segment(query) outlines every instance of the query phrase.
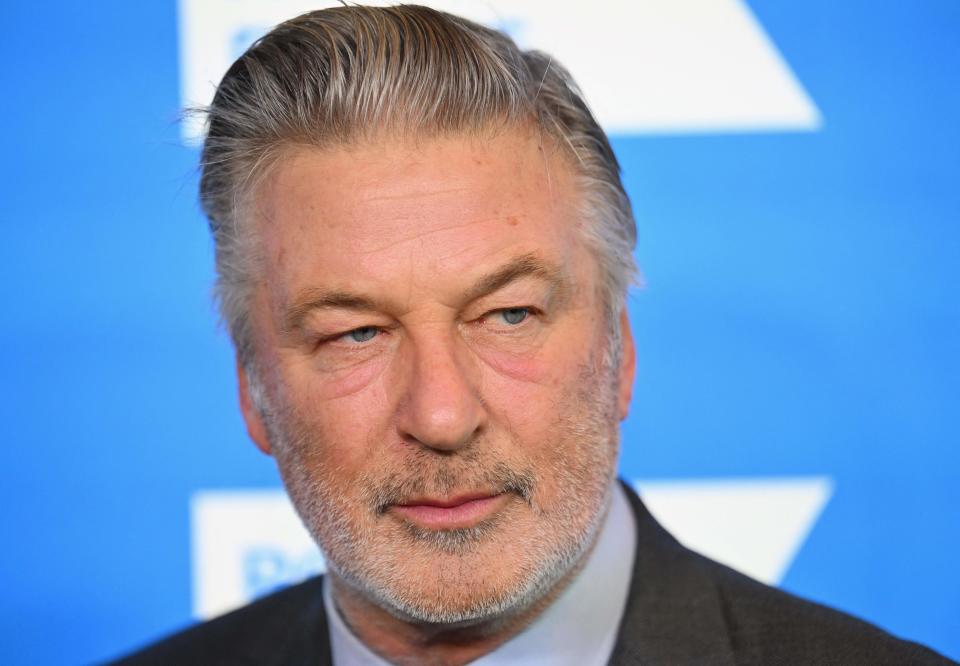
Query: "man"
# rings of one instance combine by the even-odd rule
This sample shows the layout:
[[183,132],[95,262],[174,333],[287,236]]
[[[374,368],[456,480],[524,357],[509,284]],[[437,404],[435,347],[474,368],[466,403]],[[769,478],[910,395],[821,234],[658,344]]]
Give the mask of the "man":
[[295,507],[327,557],[329,573],[166,640],[126,663],[201,664],[576,664],[945,663],[921,646],[899,641],[864,623],[761,585],[684,549],[656,524],[630,489],[617,483],[618,424],[628,412],[635,354],[623,302],[633,274],[634,222],[612,150],[568,75],[545,54],[520,51],[506,36],[455,17],[414,6],[377,9],[349,6],[307,14],[276,28],[241,57],[225,75],[209,112],[200,193],[216,242],[219,300],[236,346],[241,408],[252,440],[276,461]]

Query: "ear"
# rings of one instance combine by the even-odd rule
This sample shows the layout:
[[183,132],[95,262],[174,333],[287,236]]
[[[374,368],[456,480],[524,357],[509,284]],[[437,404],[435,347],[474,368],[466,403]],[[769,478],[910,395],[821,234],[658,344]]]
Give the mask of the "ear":
[[250,382],[246,370],[238,360],[236,364],[239,400],[242,414],[250,437],[256,445],[264,454],[271,455],[271,449],[262,415],[259,409],[252,398],[250,390]]
[[632,396],[632,392],[635,373],[635,348],[626,307],[623,307],[620,317],[621,345],[621,353],[618,382],[618,410],[620,421],[624,420],[628,414]]

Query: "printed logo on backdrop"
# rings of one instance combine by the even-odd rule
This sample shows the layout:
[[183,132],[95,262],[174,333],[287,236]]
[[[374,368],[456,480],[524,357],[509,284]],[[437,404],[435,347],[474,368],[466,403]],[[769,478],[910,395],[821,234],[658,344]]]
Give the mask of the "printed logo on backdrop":
[[194,615],[201,618],[212,617],[242,605],[255,598],[324,570],[323,558],[312,539],[303,526],[283,491],[272,489],[247,491],[198,491],[191,498],[191,525],[193,600]]
[[[820,112],[747,5],[740,0],[636,0],[632,2],[557,3],[546,0],[421,0],[424,4],[465,16],[510,33],[523,48],[539,48],[557,57],[577,79],[600,123],[610,132],[630,134],[751,131],[816,131],[821,125]],[[210,104],[216,84],[231,64],[254,40],[278,23],[306,11],[340,3],[293,0],[179,0],[181,96],[184,107]],[[183,125],[184,140],[197,143],[202,134],[202,125],[190,120]]]
[[[642,481],[635,483],[652,513],[685,545],[766,583],[779,584],[833,492],[833,482],[827,477],[677,481]],[[193,496],[191,506],[193,561],[193,614],[202,619],[213,617],[243,605],[260,596],[324,570],[323,558],[282,490],[255,491],[200,491]]]

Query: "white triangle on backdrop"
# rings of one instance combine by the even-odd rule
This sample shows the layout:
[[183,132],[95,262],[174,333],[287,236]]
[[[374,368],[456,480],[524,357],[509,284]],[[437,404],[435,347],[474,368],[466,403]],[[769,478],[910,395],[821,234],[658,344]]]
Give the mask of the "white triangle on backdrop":
[[[833,492],[829,477],[799,478],[761,478],[682,481],[645,481],[635,484],[653,514],[685,545],[771,585],[780,582]],[[199,618],[210,618],[241,606],[273,587],[297,581],[323,569],[323,559],[282,490],[197,491],[191,499],[191,533],[194,614]]]
[[779,585],[833,492],[833,484],[829,477],[767,478],[638,481],[635,485],[651,513],[682,543],[693,550],[734,568],[762,582],[772,585]]
[[[600,122],[609,133],[666,133],[818,130],[822,122],[819,111],[773,43],[743,0],[614,0],[587,2],[553,2],[549,0],[422,0],[424,4],[462,15],[509,32],[523,48],[537,48],[552,54],[571,71]],[[210,104],[215,87],[232,62],[252,41],[278,23],[309,10],[339,4],[331,1],[284,0],[179,0],[181,96],[184,107]],[[183,137],[194,143],[202,134],[202,125],[194,118],[183,123]],[[395,4],[376,0],[368,4]]]

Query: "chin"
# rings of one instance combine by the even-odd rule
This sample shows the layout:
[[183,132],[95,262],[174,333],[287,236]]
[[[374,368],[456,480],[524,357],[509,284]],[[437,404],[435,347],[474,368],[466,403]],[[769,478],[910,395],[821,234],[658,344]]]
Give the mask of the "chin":
[[374,570],[359,570],[360,560],[353,560],[353,566],[340,567],[333,559],[328,560],[331,571],[362,596],[400,620],[414,624],[443,626],[449,628],[487,626],[493,630],[500,622],[508,622],[550,600],[576,574],[596,539],[605,511],[599,510],[576,534],[549,532],[542,526],[512,524],[514,528],[531,527],[528,531],[517,529],[505,531],[491,525],[485,533],[477,533],[476,529],[433,532],[426,541],[407,534],[399,549],[396,535],[391,535],[366,552],[363,561],[380,563]]

